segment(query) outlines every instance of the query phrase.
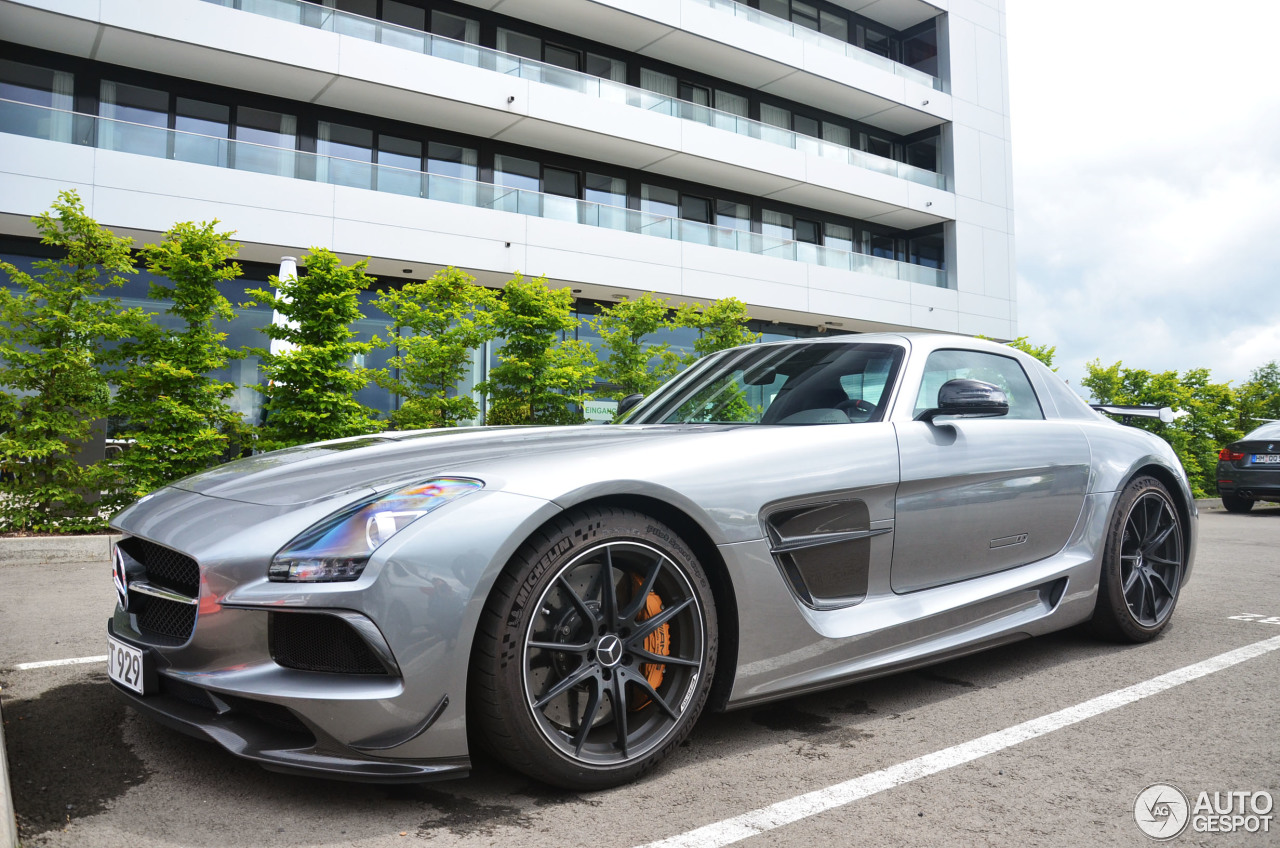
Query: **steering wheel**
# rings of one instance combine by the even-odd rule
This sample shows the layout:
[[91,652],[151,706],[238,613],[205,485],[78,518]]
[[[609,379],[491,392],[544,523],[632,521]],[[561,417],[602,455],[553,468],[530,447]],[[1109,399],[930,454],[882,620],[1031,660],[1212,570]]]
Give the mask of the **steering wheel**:
[[862,399],[844,401],[835,407],[846,414],[852,423],[862,423],[871,419],[878,410],[878,406]]

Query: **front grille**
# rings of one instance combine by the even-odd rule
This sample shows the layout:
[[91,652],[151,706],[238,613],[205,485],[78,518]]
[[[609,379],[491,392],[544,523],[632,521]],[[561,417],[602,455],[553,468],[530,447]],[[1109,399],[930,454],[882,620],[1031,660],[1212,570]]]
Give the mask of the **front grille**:
[[145,567],[148,582],[193,598],[198,597],[200,582],[199,566],[192,558],[146,540],[135,537],[121,539],[119,546],[131,557]]
[[308,671],[355,674],[387,674],[386,669],[367,644],[347,622],[336,616],[320,613],[292,613],[271,612],[269,619],[269,640],[272,657],[281,666]]
[[140,632],[150,637],[161,636],[183,643],[190,637],[195,627],[197,606],[133,593],[131,597],[131,609],[135,601],[140,608],[137,612],[137,621]]
[[139,633],[155,645],[180,645],[190,639],[196,624],[197,606],[194,602],[200,595],[200,569],[195,559],[141,538],[127,537],[120,540],[117,546],[127,557],[142,567],[142,575],[136,572],[136,566],[130,566],[130,582],[143,582],[191,599],[193,603],[185,603],[155,596],[144,591],[130,591],[128,609],[134,614]]

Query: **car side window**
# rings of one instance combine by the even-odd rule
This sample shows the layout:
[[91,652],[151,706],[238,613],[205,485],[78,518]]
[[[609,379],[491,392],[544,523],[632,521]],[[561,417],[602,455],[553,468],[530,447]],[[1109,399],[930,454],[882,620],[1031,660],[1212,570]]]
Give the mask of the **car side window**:
[[1022,366],[1016,359],[986,352],[955,350],[937,350],[930,354],[926,364],[913,415],[937,407],[939,388],[951,379],[972,379],[994,384],[1005,392],[1009,405],[1009,412],[1006,418],[1028,420],[1043,419],[1044,415],[1033,388]]

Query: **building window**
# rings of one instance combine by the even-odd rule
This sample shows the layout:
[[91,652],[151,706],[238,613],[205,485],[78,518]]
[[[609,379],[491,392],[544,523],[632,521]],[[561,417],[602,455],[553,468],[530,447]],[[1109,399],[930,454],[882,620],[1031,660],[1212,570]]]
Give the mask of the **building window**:
[[476,202],[478,187],[478,155],[475,149],[433,141],[428,143],[428,197],[449,202],[472,204]]
[[749,102],[747,97],[717,89],[715,89],[715,109],[742,117],[747,117],[749,113]]
[[0,117],[6,132],[55,141],[70,142],[72,138],[72,117],[70,113],[74,108],[74,75],[69,72],[45,68],[0,58],[0,99],[42,108],[28,108],[12,103],[0,102]]
[[902,63],[910,67],[936,77],[939,76],[937,37],[936,27],[930,26],[929,28],[903,39],[902,44]]
[[294,176],[296,172],[297,118],[293,115],[248,107],[239,107],[237,111],[236,128],[235,167],[239,169],[283,176]]
[[620,60],[593,53],[586,52],[583,70],[587,73],[600,78],[622,83],[626,83],[626,63]]
[[373,188],[373,132],[367,129],[352,127],[321,120],[318,125],[317,142],[317,181],[366,189]]
[[478,21],[443,12],[432,10],[431,15],[431,32],[442,37],[470,44],[479,44],[479,26]]
[[640,87],[644,89],[666,97],[676,98],[678,92],[677,77],[648,68],[641,68],[640,77]]
[[230,106],[202,101],[184,97],[176,97],[174,128],[178,132],[174,137],[174,158],[183,161],[225,167],[229,164]]
[[868,230],[864,232],[863,253],[876,257],[895,260],[900,260],[902,253],[899,244],[899,240],[891,236],[874,232]]
[[675,189],[647,184],[642,184],[641,189],[641,211],[654,215],[670,218],[678,218],[680,213],[680,200],[679,191]]
[[164,91],[106,80],[100,82],[99,117],[109,119],[99,122],[98,144],[101,148],[166,158],[168,151],[168,116],[169,94]]
[[913,166],[934,172],[938,172],[938,138],[935,136],[914,141],[904,145],[906,163]]
[[942,269],[944,265],[944,242],[941,235],[916,236],[909,240],[909,262],[936,269]]
[[868,153],[885,158],[894,159],[895,146],[893,141],[886,137],[871,133],[865,132],[860,134],[861,149]]
[[853,229],[849,226],[831,223],[825,223],[824,228],[824,237],[823,242],[826,247],[847,252],[855,252],[855,245],[853,239]]
[[376,186],[379,190],[412,196],[422,196],[423,182],[421,174],[423,145],[420,141],[379,134],[377,148]]

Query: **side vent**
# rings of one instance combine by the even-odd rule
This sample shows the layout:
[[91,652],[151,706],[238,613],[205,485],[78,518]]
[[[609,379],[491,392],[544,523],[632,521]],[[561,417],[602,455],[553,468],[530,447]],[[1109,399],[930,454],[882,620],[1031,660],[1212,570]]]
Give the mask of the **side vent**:
[[863,500],[849,499],[799,505],[782,505],[767,513],[764,518],[774,557],[798,598],[807,605],[816,609],[827,609],[852,605],[865,598],[867,592],[871,537],[891,531],[887,529],[871,531],[868,507]]

